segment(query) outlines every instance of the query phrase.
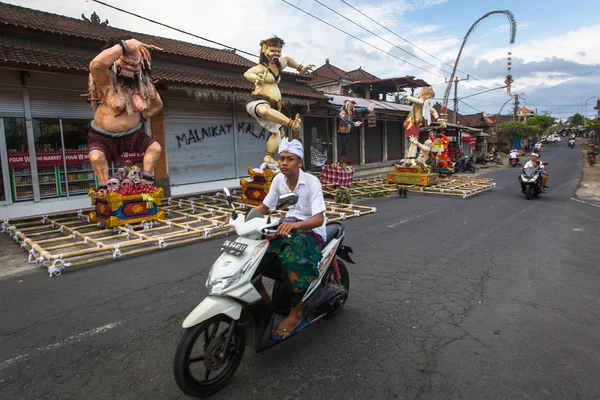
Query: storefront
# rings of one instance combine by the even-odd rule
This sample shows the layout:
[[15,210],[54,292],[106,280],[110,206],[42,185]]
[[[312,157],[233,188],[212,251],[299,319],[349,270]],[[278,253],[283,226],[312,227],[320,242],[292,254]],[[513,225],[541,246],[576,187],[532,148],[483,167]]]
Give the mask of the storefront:
[[[28,214],[27,206],[32,213],[50,211],[61,208],[80,207],[90,202],[87,196],[88,188],[97,186],[96,178],[88,159],[87,142],[87,131],[92,115],[91,107],[80,95],[86,91],[86,76],[29,72],[0,69],[2,77],[0,81],[0,151],[1,169],[0,204],[21,206],[21,214]],[[58,200],[61,206],[56,208],[51,205]],[[140,155],[130,155],[135,160],[141,159]],[[1,210],[4,216],[9,216],[8,210]]]
[[[353,121],[362,121],[361,127],[353,127],[348,135],[338,133],[339,119],[339,108],[348,97],[344,96],[330,95],[330,106],[311,110],[303,118],[303,128],[305,147],[306,168],[311,171],[319,171],[324,164],[330,164],[341,161],[339,155],[343,145],[343,141],[347,139],[345,159],[348,165],[358,166],[369,165],[375,165],[399,160],[403,158],[404,148],[406,147],[403,128],[403,123],[411,107],[399,104],[356,98],[354,99],[358,112]],[[375,108],[373,112],[367,111],[370,105]]]

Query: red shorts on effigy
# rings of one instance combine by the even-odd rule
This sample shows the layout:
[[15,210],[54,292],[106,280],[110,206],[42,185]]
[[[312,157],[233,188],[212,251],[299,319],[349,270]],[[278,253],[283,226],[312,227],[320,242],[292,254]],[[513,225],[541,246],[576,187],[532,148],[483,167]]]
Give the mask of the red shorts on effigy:
[[107,159],[108,163],[120,161],[122,154],[126,152],[131,153],[144,153],[149,146],[153,144],[155,140],[146,134],[140,124],[129,133],[117,136],[113,136],[106,133],[101,133],[92,126],[88,130],[88,150],[98,150],[103,152]]

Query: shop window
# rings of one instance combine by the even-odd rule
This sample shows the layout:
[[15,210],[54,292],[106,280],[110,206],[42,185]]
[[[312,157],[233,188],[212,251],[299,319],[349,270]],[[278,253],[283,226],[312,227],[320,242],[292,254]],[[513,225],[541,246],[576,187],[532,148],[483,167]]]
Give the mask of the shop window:
[[[96,187],[96,178],[88,158],[87,141],[87,136],[89,121],[85,120],[79,120],[63,119],[62,124],[65,154],[67,167],[66,172],[66,180],[64,172],[61,172],[60,177],[61,184],[60,187],[61,196],[68,195],[76,195],[87,194],[89,187]],[[64,164],[58,167],[64,169]]]
[[385,121],[377,120],[374,126],[368,126],[371,125],[368,121],[365,127],[365,162],[368,163],[383,162],[383,138],[385,123]]
[[57,169],[64,175],[64,167],[62,161],[62,142],[61,137],[60,124],[58,119],[34,119],[33,124],[36,158],[38,170],[38,177],[41,199],[50,198],[59,196],[59,191],[57,183]]
[[305,169],[312,171],[320,171],[323,165],[332,163],[332,140],[333,122],[331,118],[315,117],[305,117],[303,123],[304,129]]
[[402,121],[387,121],[387,159],[390,161],[403,159],[403,156],[402,144],[404,137],[403,129],[402,125]]
[[6,193],[6,189],[4,185],[3,172],[4,172],[3,169],[1,161],[2,161],[2,157],[0,154],[0,202],[2,202],[6,201],[7,198]]
[[29,159],[29,149],[24,118],[3,118],[8,159],[10,182],[13,197],[14,201],[20,201],[33,200],[34,198],[32,178]]

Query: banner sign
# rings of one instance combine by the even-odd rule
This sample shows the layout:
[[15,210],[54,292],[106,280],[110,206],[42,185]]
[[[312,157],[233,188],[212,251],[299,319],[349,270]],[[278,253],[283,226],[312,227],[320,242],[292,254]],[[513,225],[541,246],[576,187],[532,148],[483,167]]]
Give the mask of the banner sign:
[[[54,151],[52,152],[38,152],[36,156],[37,167],[43,167],[64,166],[62,151]],[[8,163],[10,168],[30,168],[30,157],[28,152],[8,152]],[[67,165],[85,164],[89,163],[88,150],[79,151],[75,150],[67,150],[65,153]],[[137,153],[122,153],[122,160],[141,161],[143,158],[143,154]]]

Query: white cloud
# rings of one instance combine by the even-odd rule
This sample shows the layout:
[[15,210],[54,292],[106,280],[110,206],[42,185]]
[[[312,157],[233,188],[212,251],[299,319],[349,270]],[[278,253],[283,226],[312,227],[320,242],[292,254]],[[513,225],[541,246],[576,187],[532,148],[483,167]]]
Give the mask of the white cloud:
[[[332,64],[347,70],[362,68],[380,77],[414,75],[433,84],[438,96],[442,98],[445,86],[443,77],[421,71],[355,40],[278,0],[262,0],[258,3],[241,0],[221,0],[217,2],[182,0],[165,5],[165,1],[145,0],[142,7],[126,0],[106,0],[111,4],[210,39],[257,54],[259,41],[274,34],[284,38],[287,44],[284,53],[303,63],[323,64],[328,57]],[[512,72],[515,77],[514,91],[534,92],[555,84],[565,82],[556,88],[541,92],[545,96],[563,97],[562,102],[592,92],[598,88],[598,74],[571,81],[600,63],[600,25],[594,25],[521,43],[517,33],[517,44],[512,47],[514,63]],[[425,9],[448,2],[445,0],[388,0],[373,4],[365,4],[355,0],[347,0],[372,18],[444,61],[453,64],[462,40],[462,34],[451,34],[445,25],[432,24],[425,18],[412,18],[418,15],[426,15]],[[480,78],[483,83],[473,79],[459,83],[459,95],[463,96],[483,90],[484,86],[495,87],[502,85],[506,74],[506,61],[508,46],[500,44],[490,47],[495,37],[503,37],[497,43],[507,43],[508,24],[484,32],[476,32],[480,39],[485,36],[485,41],[475,40],[466,47],[459,68]],[[78,18],[96,11],[102,20],[108,19],[111,26],[216,47],[199,39],[141,20],[90,1],[72,0],[3,0],[14,4]],[[288,0],[293,4],[316,15],[372,44],[440,75],[447,75],[402,52],[380,39],[373,38],[361,29],[330,12],[311,0]],[[319,0],[393,43],[447,71],[449,67],[433,59],[367,19],[340,2],[328,0]],[[484,102],[476,103],[477,99],[505,102],[502,90],[465,100],[487,110]],[[519,22],[518,32],[527,29],[531,37],[536,27],[536,21]],[[419,10],[408,18],[407,13]],[[535,93],[530,99],[537,101]],[[493,113],[494,104],[488,110]]]

